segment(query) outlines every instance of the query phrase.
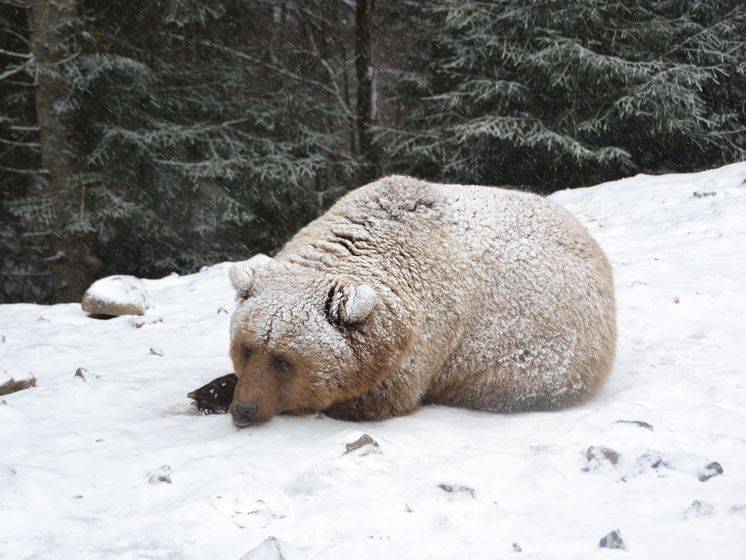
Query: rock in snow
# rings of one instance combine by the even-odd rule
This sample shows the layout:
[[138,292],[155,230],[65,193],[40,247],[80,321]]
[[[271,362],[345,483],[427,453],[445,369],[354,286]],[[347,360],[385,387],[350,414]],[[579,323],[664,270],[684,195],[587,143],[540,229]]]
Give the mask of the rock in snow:
[[94,282],[84,294],[81,304],[83,310],[93,316],[105,316],[109,317],[127,315],[143,315],[150,306],[148,294],[142,282],[134,276],[122,275],[116,275],[103,278]]
[[582,470],[586,472],[596,471],[601,468],[602,465],[607,464],[615,467],[618,464],[620,457],[617,451],[604,446],[592,446],[585,449],[584,454],[586,460],[586,464]]
[[626,545],[623,539],[619,530],[614,530],[599,540],[599,547],[604,548],[619,549],[626,550]]
[[476,497],[476,493],[474,489],[466,486],[442,483],[437,486],[446,493],[454,493],[458,494],[460,493],[468,495],[472,497],[472,498]]
[[638,420],[618,420],[614,423],[621,424],[628,424],[633,425],[653,431],[653,427],[650,423]]
[[699,480],[703,482],[708,480],[713,477],[723,474],[724,471],[722,466],[716,461],[708,464],[702,469],[699,471],[698,476]]
[[693,500],[692,504],[682,513],[685,518],[701,517],[713,515],[715,513],[715,509],[713,505],[709,503],[698,500]]
[[0,371],[0,395],[5,395],[36,386],[36,379],[32,372],[13,366],[3,367]]
[[371,436],[367,434],[363,434],[360,438],[351,443],[346,443],[346,449],[345,454],[347,454],[366,447],[370,447],[365,453],[371,452],[374,448],[378,448],[379,446],[378,442],[374,440]]
[[294,547],[284,542],[273,536],[270,536],[253,549],[241,557],[240,560],[303,560],[307,557]]
[[100,380],[101,376],[95,373],[91,372],[84,367],[78,367],[73,377],[81,379],[84,381],[95,380]]
[[172,468],[168,465],[164,465],[153,471],[148,474],[148,481],[152,484],[159,484],[163,483],[172,484]]

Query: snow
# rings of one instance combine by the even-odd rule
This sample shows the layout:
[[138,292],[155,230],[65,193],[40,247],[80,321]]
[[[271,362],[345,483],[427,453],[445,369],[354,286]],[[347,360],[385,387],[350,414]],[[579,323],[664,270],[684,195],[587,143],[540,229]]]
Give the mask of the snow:
[[[323,417],[277,417],[261,427],[238,430],[226,415],[200,416],[187,401],[186,393],[231,370],[228,350],[230,313],[235,305],[226,262],[197,274],[144,281],[153,306],[145,318],[119,317],[104,321],[88,317],[78,305],[0,305],[0,370],[11,366],[34,372],[38,386],[0,398],[0,558],[207,558],[237,560],[273,535],[309,559],[510,557],[517,542],[523,558],[598,558],[616,554],[629,558],[742,558],[746,543],[746,232],[746,162],[691,175],[639,176],[594,187],[557,193],[551,197],[581,219],[600,242],[613,264],[618,298],[620,335],[615,369],[597,396],[581,406],[557,412],[499,415],[428,406],[415,414],[380,423],[347,423]],[[346,446],[368,433],[380,446],[373,452],[346,452]],[[599,541],[614,530],[622,534],[627,551],[599,549]],[[699,476],[715,461],[724,471],[701,482]],[[95,374],[87,383],[74,376],[79,367]]]

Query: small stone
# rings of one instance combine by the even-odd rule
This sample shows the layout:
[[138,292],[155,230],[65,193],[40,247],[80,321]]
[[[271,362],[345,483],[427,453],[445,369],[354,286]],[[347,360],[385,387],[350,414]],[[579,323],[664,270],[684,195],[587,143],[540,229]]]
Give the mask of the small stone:
[[581,469],[586,472],[598,470],[605,461],[615,467],[619,463],[620,456],[615,450],[602,446],[592,446],[587,448],[584,452],[587,462],[586,466]]
[[163,324],[164,322],[163,317],[136,317],[131,320],[130,323],[135,329],[140,329],[146,326],[150,326],[158,324]]
[[622,538],[621,534],[619,530],[614,530],[599,540],[599,547],[604,548],[617,549],[626,550],[626,545]]
[[673,303],[675,304],[679,304],[680,302],[680,298],[677,296],[673,298]]
[[164,465],[149,473],[148,477],[149,483],[154,484],[159,484],[163,483],[172,484],[172,468],[168,465]]
[[682,513],[685,518],[701,517],[713,515],[715,513],[715,509],[713,505],[699,500],[693,500],[692,504]]
[[146,310],[150,307],[149,297],[141,280],[133,276],[123,275],[116,275],[99,279],[90,286],[84,295],[81,304],[82,310],[94,317],[113,317],[125,315],[144,315]]
[[354,442],[346,444],[346,450],[345,454],[347,454],[368,446],[372,448],[365,453],[369,452],[374,448],[378,448],[379,444],[368,434],[364,434]]
[[716,195],[716,192],[712,191],[694,191],[692,195],[696,198],[702,198],[714,196]]
[[0,396],[24,390],[36,386],[37,381],[34,375],[30,372],[19,368],[11,367],[0,370]]
[[522,552],[522,548],[519,544],[518,542],[513,542],[512,546],[512,550],[515,552]]
[[708,464],[705,467],[699,471],[698,476],[699,480],[702,482],[706,481],[715,476],[722,475],[724,471],[722,466],[716,461]]
[[6,343],[7,339],[5,335],[3,334],[4,335],[0,335],[0,343]]
[[84,381],[101,379],[100,375],[93,373],[83,367],[79,367],[75,372],[74,377],[82,379]]
[[469,494],[474,499],[476,495],[474,489],[466,486],[447,484],[443,483],[438,485],[439,488],[448,493],[462,493]]
[[164,354],[162,349],[160,348],[158,348],[150,347],[149,353],[152,355],[154,355],[162,357]]
[[671,468],[671,464],[665,460],[656,452],[651,451],[645,453],[638,458],[637,464],[642,470],[651,469],[656,470],[662,467]]
[[633,425],[653,431],[653,426],[647,422],[636,420],[618,420],[614,423],[623,424],[629,424]]
[[79,494],[74,496],[74,499],[83,499],[84,497],[83,495]]

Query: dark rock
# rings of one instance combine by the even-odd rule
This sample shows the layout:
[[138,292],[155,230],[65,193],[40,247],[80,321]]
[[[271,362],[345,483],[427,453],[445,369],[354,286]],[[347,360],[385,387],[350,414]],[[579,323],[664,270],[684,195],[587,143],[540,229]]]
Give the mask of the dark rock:
[[619,530],[614,530],[599,540],[599,547],[604,548],[617,549],[626,550],[626,545],[622,538],[621,534]]
[[187,396],[194,401],[194,405],[204,414],[222,414],[227,412],[232,401],[237,381],[237,376],[233,373],[220,377],[201,387],[189,393]]
[[724,471],[722,466],[716,461],[708,464],[702,469],[699,472],[698,476],[699,480],[703,482],[708,480],[713,477],[723,474]]
[[512,546],[512,550],[515,552],[522,552],[522,548],[519,544],[518,542],[513,542]]
[[448,493],[464,493],[469,494],[473,499],[475,496],[475,490],[469,487],[458,485],[452,485],[443,483],[438,485],[439,488]]
[[618,420],[614,423],[621,424],[630,424],[653,431],[653,426],[647,422],[636,420]]
[[151,347],[149,351],[150,354],[162,357],[164,355],[163,350],[159,348],[155,348]]
[[354,442],[346,444],[346,450],[345,454],[350,453],[362,448],[370,446],[372,448],[365,453],[372,451],[371,450],[380,446],[372,437],[367,434],[364,434]]
[[163,483],[172,484],[172,468],[168,465],[164,465],[149,473],[148,478],[149,483],[154,484],[159,484]]

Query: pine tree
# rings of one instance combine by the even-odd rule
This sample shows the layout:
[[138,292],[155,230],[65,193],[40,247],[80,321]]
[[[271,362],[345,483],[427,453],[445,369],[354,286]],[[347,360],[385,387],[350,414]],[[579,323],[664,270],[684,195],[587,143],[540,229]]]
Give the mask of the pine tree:
[[[230,0],[218,3],[186,0],[142,4],[89,0],[79,18],[70,18],[68,39],[81,47],[55,66],[65,93],[56,105],[74,111],[78,154],[76,171],[61,173],[80,195],[76,219],[95,235],[104,274],[125,272],[150,277],[176,270],[187,272],[221,260],[245,258],[258,251],[271,251],[353,185],[363,166],[356,150],[354,63],[354,6],[309,0],[298,3]],[[18,233],[54,229],[54,209],[46,198],[33,196],[33,183],[19,175],[1,209],[14,219],[1,243],[10,248]],[[40,258],[31,270],[16,259],[6,269],[24,280],[35,279],[56,251],[50,243],[39,243]],[[13,114],[9,95],[2,99]],[[37,113],[28,122],[40,122]],[[334,27],[347,20],[341,31]],[[42,285],[34,293],[46,293]],[[19,36],[30,36],[27,28]]]
[[[326,78],[324,66],[309,73],[308,54],[286,40],[300,37],[307,49],[324,18],[315,22],[302,19],[299,14],[261,3],[225,2],[218,5],[192,1],[188,10],[181,1],[143,11],[141,7],[122,7],[117,15],[89,19],[88,31],[96,46],[92,55],[81,58],[74,80],[81,105],[88,107],[89,170],[85,178],[94,198],[104,248],[138,247],[137,251],[120,250],[115,258],[106,259],[110,271],[127,270],[143,275],[178,270],[193,270],[206,263],[245,257],[257,251],[271,251],[292,232],[316,215],[348,185],[347,180],[356,171],[357,163],[337,131],[349,118],[349,107],[338,104],[336,88]],[[95,11],[105,14],[104,2]]]
[[420,5],[413,24],[419,30],[422,53],[400,76],[395,95],[409,99],[410,115],[405,125],[383,130],[379,141],[391,148],[397,167],[427,177],[455,181],[494,184],[521,184],[547,191],[589,184],[639,171],[656,172],[691,169],[734,161],[744,156],[746,115],[746,8],[740,0],[697,2],[666,0],[637,0],[623,3],[610,0],[525,2],[521,0],[470,1],[443,0]]

